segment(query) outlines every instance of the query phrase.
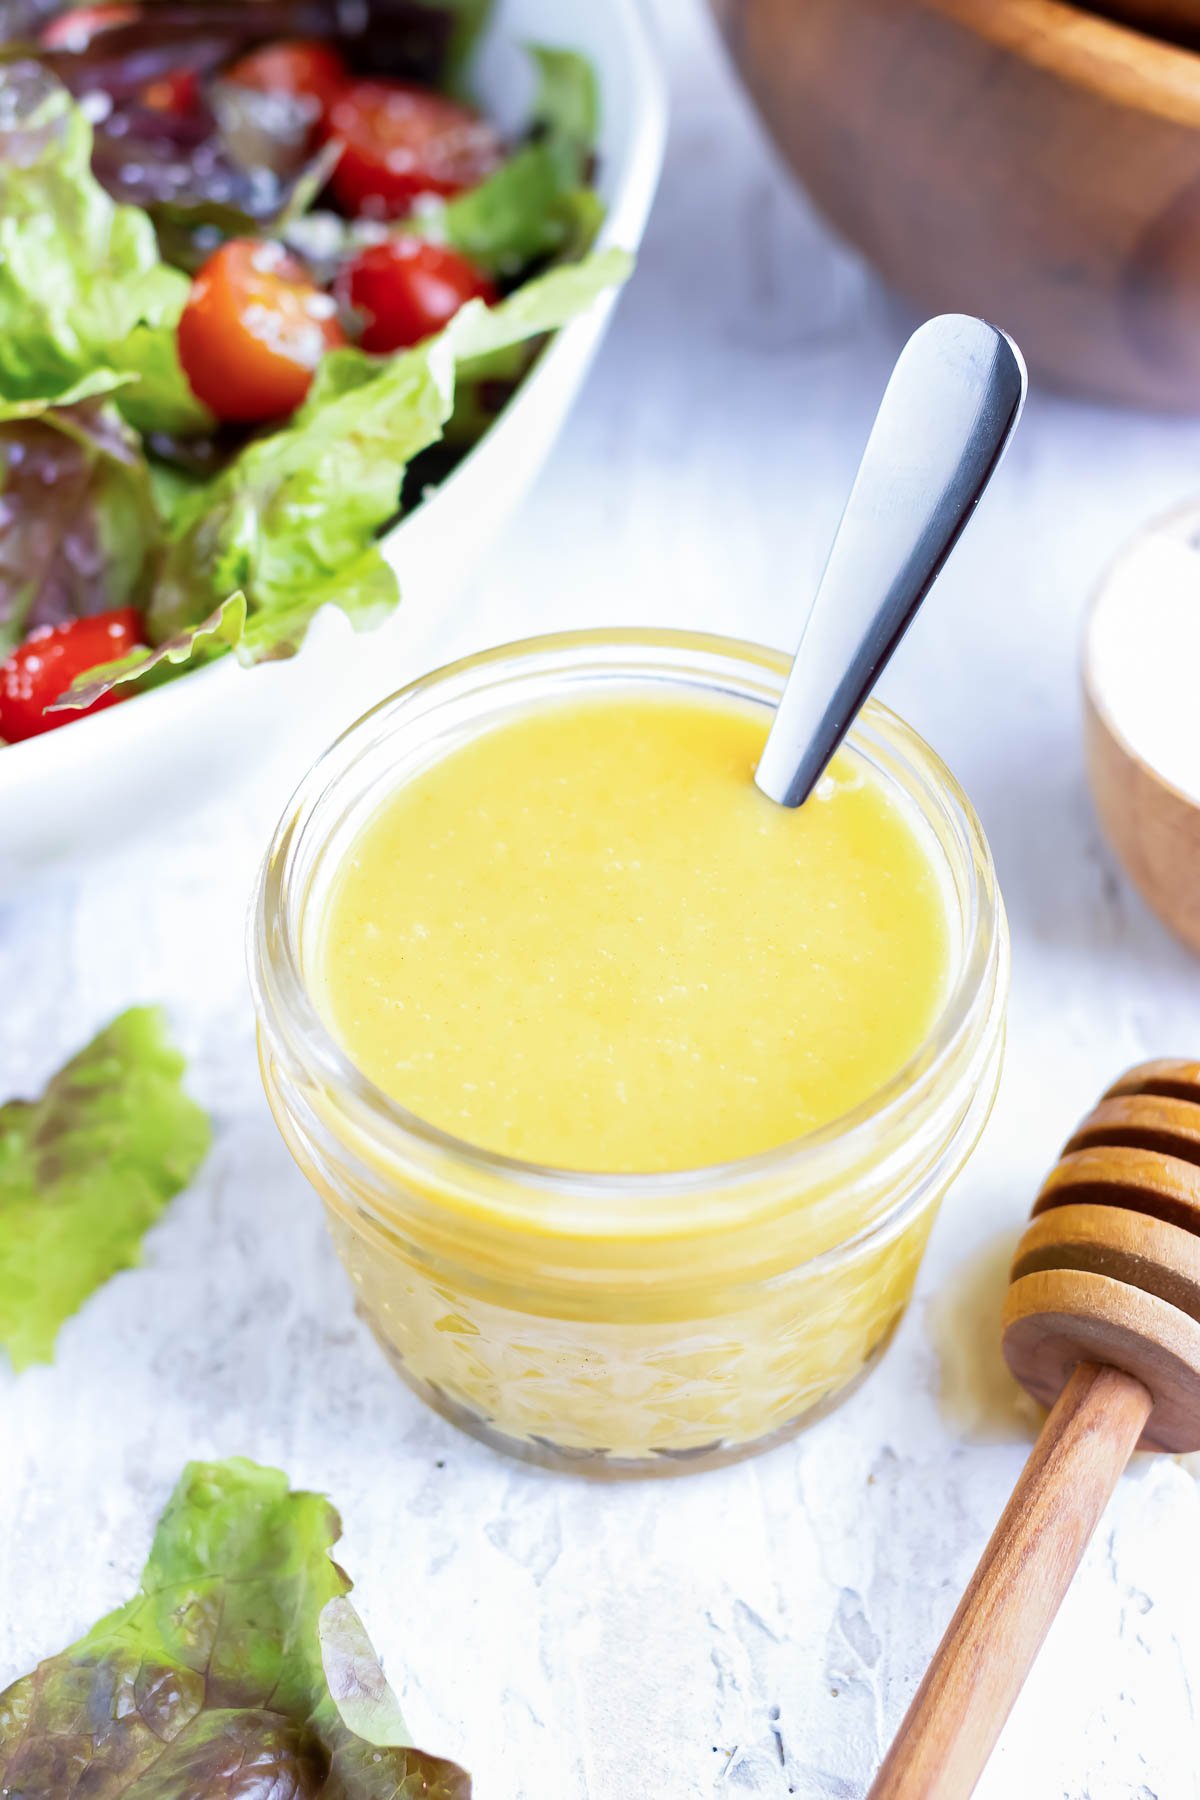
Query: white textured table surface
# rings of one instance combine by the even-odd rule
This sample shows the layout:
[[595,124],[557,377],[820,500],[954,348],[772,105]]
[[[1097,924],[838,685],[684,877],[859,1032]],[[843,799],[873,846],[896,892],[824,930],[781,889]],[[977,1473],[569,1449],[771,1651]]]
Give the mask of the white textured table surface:
[[[0,1090],[30,1089],[106,1018],[135,999],[167,1002],[219,1131],[209,1166],[148,1240],[145,1266],[110,1283],[63,1332],[55,1366],[0,1380],[0,1686],[131,1592],[157,1514],[186,1457],[248,1452],[331,1494],[342,1511],[356,1598],[420,1737],[471,1768],[482,1800],[683,1800],[724,1793],[848,1800],[860,1795],[1016,1474],[1022,1446],[973,1444],[943,1421],[924,1302],[978,1248],[1019,1223],[1064,1131],[1125,1061],[1200,1045],[1200,979],[1112,868],[1083,789],[1076,669],[1080,612],[1099,568],[1132,527],[1200,486],[1200,426],[1093,410],[1034,393],[1011,457],[883,690],[947,758],[978,805],[996,853],[1014,936],[1008,1067],[993,1124],[937,1225],[915,1307],[882,1366],[843,1410],[788,1447],[729,1471],[662,1484],[595,1487],[513,1466],[453,1432],[401,1389],[356,1319],[312,1196],[287,1159],[259,1094],[242,960],[242,908],[280,789],[249,762],[242,794],[0,909]],[[411,667],[542,628],[660,620],[791,643],[907,318],[809,215],[765,147],[693,0],[659,0],[675,108],[669,161],[641,267],[555,463],[452,618],[408,621]],[[1142,1459],[1123,1483],[979,1793],[987,1800],[1190,1800],[1200,1793],[1200,1490],[1177,1462]]]

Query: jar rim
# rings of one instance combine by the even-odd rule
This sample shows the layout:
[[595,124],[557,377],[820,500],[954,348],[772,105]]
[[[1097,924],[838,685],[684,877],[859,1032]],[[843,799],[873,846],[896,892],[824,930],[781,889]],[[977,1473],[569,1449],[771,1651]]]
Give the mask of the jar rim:
[[577,631],[520,639],[454,661],[411,681],[354,721],[318,758],[288,800],[261,867],[248,923],[248,963],[260,1026],[299,1059],[307,1078],[336,1095],[339,1112],[364,1139],[405,1161],[456,1167],[487,1179],[493,1207],[499,1194],[570,1195],[574,1201],[599,1201],[611,1228],[627,1231],[630,1214],[617,1202],[635,1197],[645,1223],[656,1197],[664,1203],[784,1178],[793,1191],[823,1177],[833,1162],[869,1159],[913,1104],[937,1094],[941,1072],[967,1040],[986,1035],[1007,938],[990,850],[974,809],[947,766],[913,728],[881,702],[869,700],[848,734],[849,745],[870,756],[869,732],[915,776],[923,821],[936,829],[934,809],[939,806],[960,840],[967,877],[964,948],[954,980],[923,1043],[891,1078],[851,1110],[806,1134],[746,1157],[675,1170],[604,1172],[558,1167],[509,1156],[446,1132],[388,1095],[355,1065],[324,1021],[305,977],[299,927],[304,898],[288,892],[300,838],[339,783],[360,743],[403,725],[403,712],[420,697],[475,676],[484,691],[511,671],[543,662],[548,674],[572,669],[593,653],[627,654],[626,685],[644,674],[695,682],[706,663],[757,674],[777,689],[790,668],[790,657],[765,646],[723,635],[641,627]]

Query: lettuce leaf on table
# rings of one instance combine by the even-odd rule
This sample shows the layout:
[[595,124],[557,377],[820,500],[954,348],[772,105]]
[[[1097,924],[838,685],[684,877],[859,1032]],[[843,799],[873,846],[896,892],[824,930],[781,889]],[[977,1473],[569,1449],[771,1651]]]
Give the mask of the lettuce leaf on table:
[[470,1780],[458,1766],[414,1748],[364,1631],[346,1596],[352,1584],[328,1554],[340,1535],[339,1515],[319,1494],[291,1491],[282,1472],[237,1459],[188,1465],[159,1523],[137,1597],[104,1618],[76,1643],[0,1693],[0,1794],[54,1796],[56,1800],[266,1800],[470,1800]]
[[138,1262],[141,1239],[172,1197],[189,1183],[209,1149],[210,1129],[205,1113],[181,1090],[182,1058],[169,1044],[161,1014],[154,1008],[134,1008],[119,1016],[54,1077],[38,1101],[12,1100],[0,1108],[0,1339],[15,1370],[52,1357],[58,1329],[111,1275]]

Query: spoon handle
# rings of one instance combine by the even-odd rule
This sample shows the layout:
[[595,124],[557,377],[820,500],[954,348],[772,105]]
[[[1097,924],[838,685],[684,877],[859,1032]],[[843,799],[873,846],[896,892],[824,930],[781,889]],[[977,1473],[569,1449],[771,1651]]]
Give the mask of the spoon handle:
[[795,660],[756,774],[757,785],[773,800],[795,808],[809,796],[931,586],[996,468],[1021,411],[1027,379],[1021,355],[1007,335],[978,318],[946,314],[928,321],[908,340],[889,381],[799,643]]

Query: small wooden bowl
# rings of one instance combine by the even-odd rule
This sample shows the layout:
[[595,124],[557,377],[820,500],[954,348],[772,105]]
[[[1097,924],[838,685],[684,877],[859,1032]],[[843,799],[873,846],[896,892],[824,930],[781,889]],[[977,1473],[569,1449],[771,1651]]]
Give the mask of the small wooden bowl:
[[923,312],[958,310],[982,314],[1013,334],[1037,374],[1093,396],[1184,412],[1200,411],[1200,55],[1056,0],[712,0],[735,61],[779,146],[823,213]]
[[[1200,701],[1196,699],[1195,656],[1200,637],[1200,505],[1161,518],[1135,537],[1110,566],[1093,601],[1085,632],[1083,668],[1086,761],[1093,798],[1105,836],[1132,881],[1159,917],[1190,947],[1200,951],[1200,786],[1188,782],[1169,754],[1161,733],[1170,713],[1179,729],[1194,734],[1196,771],[1200,777]],[[1146,660],[1137,677],[1162,713],[1153,722],[1157,743],[1134,728],[1128,708],[1114,703],[1112,666],[1115,657],[1129,663],[1139,655]],[[1172,630],[1161,600],[1164,583],[1183,583],[1185,595],[1194,595],[1196,618],[1190,647]],[[1109,637],[1115,608],[1127,609],[1135,625]],[[1128,657],[1120,657],[1124,640],[1128,640]]]

